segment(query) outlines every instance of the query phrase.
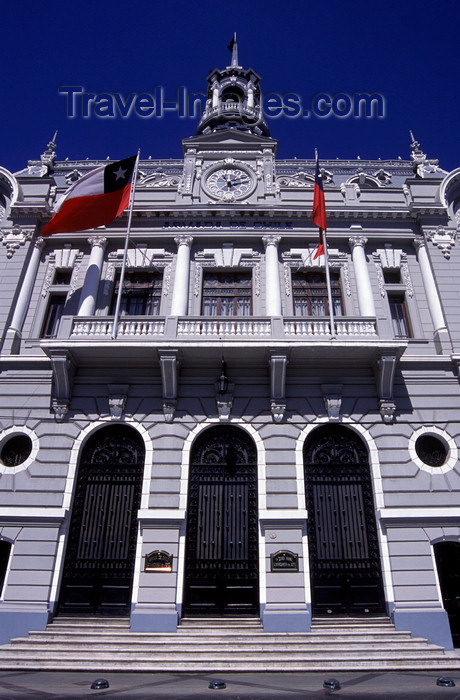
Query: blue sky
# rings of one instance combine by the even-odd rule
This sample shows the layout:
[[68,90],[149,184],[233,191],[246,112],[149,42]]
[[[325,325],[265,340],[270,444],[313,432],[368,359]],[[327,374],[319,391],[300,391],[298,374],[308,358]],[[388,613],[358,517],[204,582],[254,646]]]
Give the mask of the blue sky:
[[223,68],[231,61],[227,46],[235,30],[238,35],[240,63],[259,72],[263,93],[296,93],[306,107],[317,93],[378,93],[386,99],[384,118],[290,117],[283,115],[268,120],[272,136],[279,140],[279,158],[312,158],[317,147],[321,158],[409,158],[411,129],[429,158],[438,158],[445,171],[460,167],[458,64],[458,35],[460,5],[452,0],[411,0],[380,3],[358,0],[252,0],[213,1],[163,0],[103,0],[55,1],[17,0],[2,7],[2,37],[0,43],[2,78],[0,82],[1,116],[0,165],[14,172],[26,166],[28,159],[38,159],[57,129],[58,158],[124,158],[141,149],[142,158],[181,158],[181,139],[194,134],[197,121],[171,112],[161,117],[140,117],[134,113],[128,118],[66,116],[66,96],[58,92],[60,86],[76,85],[91,93],[154,93],[155,86],[162,86],[167,100],[174,100],[179,85],[191,92],[206,92],[206,77],[213,68]]

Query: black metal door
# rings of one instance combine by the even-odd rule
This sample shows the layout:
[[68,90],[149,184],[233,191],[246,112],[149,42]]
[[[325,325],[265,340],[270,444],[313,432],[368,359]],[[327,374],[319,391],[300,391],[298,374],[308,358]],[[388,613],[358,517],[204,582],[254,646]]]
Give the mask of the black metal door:
[[119,425],[101,429],[88,442],[84,449],[79,468],[62,581],[59,608],[59,614],[100,615],[129,615],[137,536],[137,512],[140,505],[144,460],[144,448],[142,440],[135,430],[125,425]]
[[460,543],[456,542],[447,541],[435,544],[434,549],[444,607],[448,615],[454,647],[460,647]]
[[256,450],[252,440],[243,430],[229,426],[217,426],[204,432],[196,441],[192,453],[189,481],[184,609],[184,615],[225,616],[259,615],[257,481]]
[[365,448],[358,436],[350,430],[342,426],[328,425],[314,431],[306,443],[304,453],[305,471],[313,613],[317,615],[371,615],[385,612],[379,549],[374,509],[371,477]]

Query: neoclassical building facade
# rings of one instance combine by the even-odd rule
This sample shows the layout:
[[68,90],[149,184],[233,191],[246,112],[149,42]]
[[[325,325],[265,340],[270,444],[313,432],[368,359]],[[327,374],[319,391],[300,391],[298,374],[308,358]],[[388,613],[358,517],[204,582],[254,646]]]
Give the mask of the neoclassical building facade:
[[[321,163],[328,217],[328,243],[331,295],[327,293],[324,256],[314,258],[319,235],[311,220],[315,161],[280,159],[260,107],[259,75],[240,66],[234,50],[230,67],[210,73],[207,105],[194,136],[184,140],[182,160],[140,160],[124,279],[119,291],[128,213],[102,228],[41,238],[41,230],[67,187],[104,162],[58,160],[54,139],[41,158],[15,174],[0,167],[0,266],[2,282],[0,380],[0,641],[45,627],[54,616],[126,616],[135,631],[175,631],[184,617],[258,617],[267,631],[308,631],[315,616],[328,618],[389,616],[396,626],[449,648],[460,643],[460,620],[455,591],[460,569],[460,393],[459,250],[460,168],[448,174],[413,141],[408,160],[325,160]],[[120,322],[113,321],[118,291],[121,295]]]

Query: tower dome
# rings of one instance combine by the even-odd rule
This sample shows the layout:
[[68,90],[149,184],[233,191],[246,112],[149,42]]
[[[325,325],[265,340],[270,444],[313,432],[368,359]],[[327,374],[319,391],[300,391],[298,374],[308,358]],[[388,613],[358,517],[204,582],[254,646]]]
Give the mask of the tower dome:
[[268,126],[264,118],[261,103],[261,95],[259,86],[260,76],[252,69],[245,69],[239,65],[236,32],[228,47],[232,54],[231,65],[222,70],[214,69],[208,77],[208,87],[206,107],[197,128],[196,135],[206,134],[225,129],[234,129],[268,137],[270,133]]

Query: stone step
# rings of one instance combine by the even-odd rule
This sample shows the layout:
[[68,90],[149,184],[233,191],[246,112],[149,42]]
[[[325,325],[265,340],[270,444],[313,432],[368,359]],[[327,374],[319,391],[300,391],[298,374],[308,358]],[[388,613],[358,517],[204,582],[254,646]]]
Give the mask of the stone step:
[[99,673],[128,671],[135,672],[250,672],[262,671],[283,672],[308,672],[319,671],[323,672],[354,671],[422,671],[451,672],[460,670],[460,663],[442,659],[422,660],[411,659],[407,660],[382,658],[374,660],[370,659],[328,660],[323,659],[302,662],[283,660],[277,662],[245,660],[240,662],[235,660],[199,662],[195,661],[183,662],[168,658],[165,662],[155,661],[124,660],[120,662],[110,658],[105,661],[80,660],[76,659],[68,660],[33,659],[29,660],[20,659],[4,661],[0,660],[0,670],[28,670],[85,671]]
[[[348,642],[345,649],[341,642],[324,644],[307,641],[296,642],[279,638],[271,641],[246,641],[237,643],[222,639],[211,643],[205,640],[188,642],[165,641],[158,639],[128,639],[118,642],[79,640],[71,640],[72,651],[78,652],[86,650],[96,653],[112,651],[118,653],[142,652],[147,651],[155,652],[202,653],[216,655],[222,651],[228,654],[234,654],[242,651],[246,653],[269,652],[273,651],[277,653],[285,651],[292,653],[298,652],[305,655],[325,652],[342,653],[350,651],[364,653],[370,650],[390,653],[409,654],[413,652],[423,651],[445,653],[442,648],[435,645],[428,645],[425,640],[409,640],[403,643],[393,643],[384,645],[378,642],[369,643],[360,641]],[[13,640],[14,650],[21,651],[35,650],[39,653],[51,651],[61,651],[66,654],[70,644],[61,641],[55,642],[45,639],[27,639],[19,638]],[[8,647],[0,647],[0,651],[8,651]]]
[[[335,634],[302,633],[290,633],[287,637],[274,633],[267,633],[262,630],[254,634],[248,635],[235,630],[236,632],[207,635],[208,639],[204,640],[203,635],[197,632],[157,633],[139,633],[126,631],[122,633],[110,633],[91,630],[53,630],[46,631],[34,631],[29,633],[29,638],[37,642],[76,643],[83,641],[87,643],[97,642],[102,643],[111,642],[122,643],[128,640],[133,643],[142,642],[149,638],[162,644],[170,642],[180,644],[201,643],[210,643],[214,644],[225,643],[242,644],[271,642],[275,643],[279,640],[288,640],[292,643],[322,643],[326,644],[359,642],[366,643],[378,642],[383,644],[394,643],[400,644],[411,643],[412,639],[407,632],[393,630],[381,634],[369,632],[365,634],[361,634],[352,632]],[[26,638],[18,638],[15,643],[23,640]]]
[[180,622],[180,627],[185,627],[189,626],[194,627],[198,626],[201,627],[263,627],[259,617],[183,617]]
[[129,629],[130,625],[130,621],[128,617],[118,618],[110,617],[106,618],[102,617],[55,617],[52,622],[53,627],[84,627],[102,629],[121,628],[125,628]]
[[100,673],[111,671],[196,671],[281,671],[395,670],[426,670],[447,671],[460,670],[460,654],[445,653],[442,647],[430,644],[424,639],[411,637],[410,632],[397,631],[387,618],[333,620],[329,619],[314,620],[311,632],[286,634],[264,632],[259,619],[183,619],[176,633],[130,633],[128,619],[78,618],[57,618],[43,631],[31,632],[28,638],[19,638],[0,648],[0,669],[69,670],[83,669]]
[[[194,648],[186,649],[156,649],[130,646],[116,649],[97,649],[93,648],[71,649],[38,649],[33,646],[23,649],[1,649],[1,659],[20,655],[23,659],[52,659],[69,660],[76,659],[92,661],[124,660],[151,660],[156,662],[174,659],[179,660],[214,661],[233,660],[237,662],[248,661],[246,650],[226,649],[198,649]],[[326,650],[320,647],[307,650],[303,649],[297,650],[289,649],[284,652],[274,648],[262,649],[255,649],[251,651],[251,661],[270,660],[280,662],[280,653],[289,661],[305,661],[324,658],[324,652],[327,651],[328,661],[334,661],[357,659],[377,660],[382,658],[389,659],[417,659],[422,660],[428,656],[429,658],[444,659],[443,650],[426,648],[405,649],[402,653],[397,649],[367,649],[363,646],[357,648],[335,649]]]

